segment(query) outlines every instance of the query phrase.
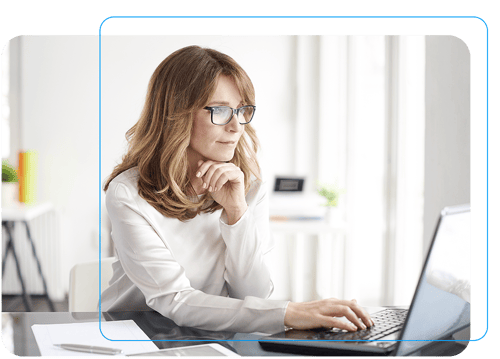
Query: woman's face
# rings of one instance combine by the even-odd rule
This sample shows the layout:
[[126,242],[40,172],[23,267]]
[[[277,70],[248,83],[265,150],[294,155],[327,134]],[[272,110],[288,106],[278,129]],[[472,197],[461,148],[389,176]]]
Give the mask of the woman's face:
[[[233,158],[236,146],[240,138],[244,131],[244,126],[239,123],[237,116],[234,116],[228,124],[224,125],[214,125],[211,121],[211,115],[210,110],[200,109],[195,115],[188,152],[188,156],[192,161],[207,160],[226,162]],[[218,83],[215,91],[207,106],[228,106],[236,109],[243,105],[242,99],[238,89],[233,79],[226,76],[219,76]]]

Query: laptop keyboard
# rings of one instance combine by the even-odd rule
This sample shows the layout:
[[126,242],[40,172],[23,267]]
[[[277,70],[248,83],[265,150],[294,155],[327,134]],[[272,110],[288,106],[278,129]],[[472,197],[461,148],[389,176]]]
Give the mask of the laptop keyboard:
[[311,339],[332,340],[376,340],[401,330],[405,321],[408,310],[404,309],[385,309],[372,315],[371,317],[375,324],[371,327],[364,330],[359,330],[355,332],[348,332],[344,330],[336,328],[329,330],[323,330],[312,335]]

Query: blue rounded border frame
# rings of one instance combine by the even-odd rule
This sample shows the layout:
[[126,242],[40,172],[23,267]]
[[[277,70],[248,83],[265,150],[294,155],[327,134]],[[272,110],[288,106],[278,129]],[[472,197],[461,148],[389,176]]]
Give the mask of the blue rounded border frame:
[[[101,181],[101,32],[103,24],[110,19],[129,19],[137,18],[164,19],[168,18],[183,19],[210,18],[230,18],[281,19],[304,19],[308,18],[321,19],[396,19],[405,18],[420,19],[425,18],[436,19],[465,18],[482,20],[486,28],[486,154],[486,202],[487,206],[486,211],[486,247],[487,251],[486,256],[486,263],[487,275],[486,282],[487,286],[486,301],[486,331],[479,339],[459,340],[389,340],[396,342],[406,341],[429,342],[442,342],[455,341],[472,342],[481,340],[485,337],[489,329],[489,254],[488,250],[489,246],[489,151],[489,137],[488,133],[489,123],[489,42],[488,26],[482,18],[475,16],[111,16],[103,20],[99,28],[99,204],[102,200]],[[101,295],[99,295],[99,329],[103,337],[110,341],[187,341],[185,340],[136,340],[110,339],[106,337],[102,331],[101,324],[102,311],[101,310]],[[99,206],[99,294],[101,292],[101,206]],[[210,342],[221,341],[225,342],[236,341],[248,341],[253,342],[259,340],[198,340],[201,342],[205,341]],[[296,341],[312,341],[310,340],[293,340]],[[346,341],[361,341],[359,340],[343,340]],[[363,340],[366,341],[381,341],[379,340]],[[330,341],[338,341],[336,340],[327,340]]]

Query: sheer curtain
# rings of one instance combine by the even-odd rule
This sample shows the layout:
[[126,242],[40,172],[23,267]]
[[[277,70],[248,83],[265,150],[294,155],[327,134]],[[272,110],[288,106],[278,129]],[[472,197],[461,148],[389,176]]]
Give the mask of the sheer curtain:
[[[424,104],[424,37],[358,36],[298,36],[295,41],[296,113],[293,130],[295,173],[306,173],[309,178],[329,183],[337,182],[345,191],[339,203],[339,209],[346,224],[345,248],[334,244],[331,239],[322,237],[288,238],[281,251],[285,257],[298,252],[303,256],[302,263],[292,263],[312,270],[305,270],[301,278],[291,277],[290,271],[279,278],[287,283],[296,282],[315,288],[294,291],[282,287],[275,296],[293,300],[309,300],[332,297],[355,298],[364,305],[409,304],[422,260],[423,194]],[[306,182],[306,191],[313,193],[316,181]],[[345,261],[345,271],[340,270],[341,260]]]

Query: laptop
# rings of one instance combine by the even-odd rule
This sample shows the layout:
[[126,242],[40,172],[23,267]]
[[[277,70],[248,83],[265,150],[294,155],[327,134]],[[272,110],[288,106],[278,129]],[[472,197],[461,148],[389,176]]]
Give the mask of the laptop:
[[446,207],[441,211],[416,289],[409,309],[384,308],[380,311],[371,315],[375,325],[368,329],[351,332],[336,329],[290,330],[259,339],[260,346],[266,350],[300,354],[324,355],[409,355],[432,343],[430,340],[438,340],[446,338],[470,326],[470,235],[471,225],[469,204],[460,206]]

